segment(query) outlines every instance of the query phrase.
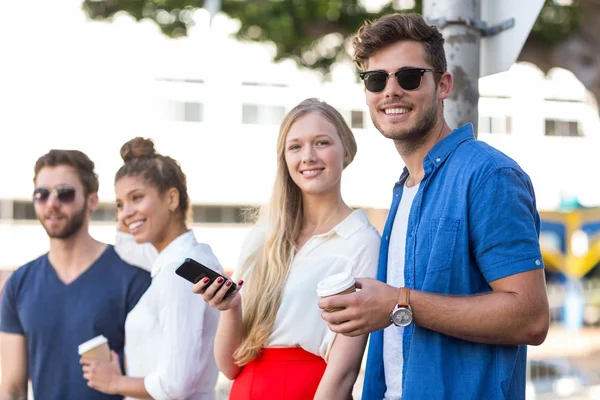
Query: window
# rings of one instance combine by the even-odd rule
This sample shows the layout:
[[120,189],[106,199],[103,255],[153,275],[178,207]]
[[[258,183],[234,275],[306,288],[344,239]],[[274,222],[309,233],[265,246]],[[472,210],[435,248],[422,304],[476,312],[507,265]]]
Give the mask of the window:
[[0,200],[0,220],[5,219],[12,219],[13,206],[11,200]]
[[169,106],[170,110],[170,116],[173,120],[177,121],[194,122],[203,122],[203,104],[196,102],[191,102],[171,101]]
[[[13,201],[13,220],[37,220],[33,203],[29,201]],[[103,203],[96,207],[91,217],[91,221],[116,221],[116,208],[115,204]]]
[[190,122],[203,122],[203,105],[200,103],[188,102],[184,102],[184,120]]
[[13,220],[37,220],[33,203],[30,201],[13,201]]
[[243,124],[277,125],[279,125],[284,117],[285,111],[284,107],[280,106],[272,106],[252,104],[242,104],[242,120]]
[[364,112],[360,110],[352,110],[351,113],[351,128],[363,129],[364,127]]
[[512,122],[510,116],[480,116],[479,121],[478,132],[486,134],[510,134],[512,130]]
[[546,136],[568,136],[573,137],[582,136],[579,127],[579,121],[566,121],[562,120],[546,119],[545,123],[546,127]]
[[245,221],[244,215],[246,207],[234,206],[215,206],[195,205],[192,207],[193,213],[193,222],[198,223],[244,223]]
[[108,203],[102,203],[97,206],[92,215],[91,218],[92,221],[111,221],[113,222],[117,220],[117,214],[116,205]]
[[361,110],[340,110],[341,115],[342,115],[349,126],[354,129],[364,129],[364,112]]
[[557,379],[563,375],[558,367],[558,366],[547,363],[542,361],[532,360],[529,366],[531,380],[535,381],[538,380],[550,379],[551,380]]

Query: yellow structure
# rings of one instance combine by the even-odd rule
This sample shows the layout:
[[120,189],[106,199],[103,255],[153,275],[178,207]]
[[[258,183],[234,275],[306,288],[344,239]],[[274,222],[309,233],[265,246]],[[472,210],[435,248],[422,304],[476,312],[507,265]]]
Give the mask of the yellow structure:
[[[559,271],[571,278],[580,278],[585,275],[600,262],[600,208],[579,208],[568,211],[540,212],[541,222],[541,243],[544,262],[547,268]],[[550,241],[543,239],[550,237],[554,238],[553,245],[549,245]]]

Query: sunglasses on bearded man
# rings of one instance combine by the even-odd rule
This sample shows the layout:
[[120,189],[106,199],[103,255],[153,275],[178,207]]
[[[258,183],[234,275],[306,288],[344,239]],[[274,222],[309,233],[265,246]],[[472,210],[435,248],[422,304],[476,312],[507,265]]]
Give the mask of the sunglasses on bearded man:
[[423,76],[425,72],[430,72],[443,74],[443,71],[426,68],[403,68],[389,74],[387,71],[377,70],[361,72],[358,74],[364,82],[365,87],[368,91],[376,93],[384,90],[387,84],[388,78],[394,74],[399,85],[403,90],[412,91],[419,89]]
[[56,192],[56,196],[59,201],[64,204],[70,204],[75,200],[75,196],[76,192],[74,188],[66,186],[62,186],[54,189],[50,189],[45,187],[39,187],[34,189],[33,196],[33,201],[39,204],[43,204],[47,202],[52,192]]

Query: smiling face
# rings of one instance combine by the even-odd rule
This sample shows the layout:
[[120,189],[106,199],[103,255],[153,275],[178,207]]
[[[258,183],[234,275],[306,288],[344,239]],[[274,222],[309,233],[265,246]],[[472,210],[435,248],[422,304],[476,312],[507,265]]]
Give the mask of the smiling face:
[[[50,238],[59,239],[69,239],[81,231],[82,227],[87,227],[89,216],[97,202],[97,194],[93,193],[86,197],[82,183],[75,169],[70,166],[60,165],[53,167],[47,166],[42,168],[36,177],[35,184],[35,189],[47,189],[51,192],[48,197],[43,199],[34,197],[34,207],[36,215]],[[62,202],[56,189],[74,189],[74,199]]]
[[334,191],[340,191],[341,176],[344,168],[344,148],[334,125],[324,117],[311,111],[297,119],[290,127],[285,142],[284,157],[291,178],[304,194],[321,195],[330,193]]
[[[435,82],[434,72],[425,72],[422,77],[420,87],[412,91],[402,89],[394,75],[390,76],[383,91],[375,93],[365,90],[367,104],[374,124],[381,133],[387,138],[403,142],[423,142],[438,122],[443,119],[441,101],[448,96],[445,90],[449,74],[445,73],[440,82],[442,89]],[[433,68],[425,59],[422,44],[416,41],[401,41],[381,49],[368,59],[368,70],[382,70],[391,73],[403,68],[411,67],[416,68]]]
[[124,176],[115,183],[117,210],[119,223],[126,228],[134,237],[137,243],[151,243],[160,251],[170,242],[169,231],[176,214],[170,210],[174,208],[168,193],[161,195],[154,185],[148,183],[140,176]]

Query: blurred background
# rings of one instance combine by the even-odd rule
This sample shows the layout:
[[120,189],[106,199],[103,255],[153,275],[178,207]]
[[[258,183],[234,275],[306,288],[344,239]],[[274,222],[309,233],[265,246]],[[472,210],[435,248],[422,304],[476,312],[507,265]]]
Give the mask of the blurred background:
[[[340,110],[355,133],[359,148],[355,161],[346,169],[342,187],[345,200],[353,207],[365,207],[373,224],[382,229],[394,184],[403,166],[394,147],[372,125],[356,69],[349,57],[351,35],[363,21],[393,11],[422,11],[422,2],[409,0],[276,0],[32,0],[27,2],[3,1],[0,40],[0,285],[14,269],[47,251],[49,242],[35,215],[31,200],[33,166],[38,157],[53,148],[78,149],[90,155],[100,177],[100,204],[93,217],[91,233],[97,239],[113,244],[115,235],[114,174],[120,166],[119,147],[134,136],[152,137],[158,151],[178,160],[187,176],[193,211],[193,227],[199,240],[210,244],[228,272],[234,271],[241,243],[251,226],[244,221],[243,210],[266,202],[274,179],[277,127],[286,112],[306,97],[320,97]],[[546,267],[553,326],[544,345],[529,348],[528,399],[600,399],[600,182],[598,178],[600,143],[600,29],[600,3],[595,0],[547,0],[517,60],[508,71],[481,78],[478,82],[478,137],[514,158],[532,178],[542,219],[541,243]],[[220,390],[225,394],[229,383],[220,378]],[[358,380],[355,398],[359,398],[363,380]]]

